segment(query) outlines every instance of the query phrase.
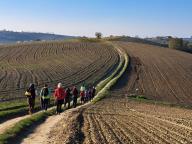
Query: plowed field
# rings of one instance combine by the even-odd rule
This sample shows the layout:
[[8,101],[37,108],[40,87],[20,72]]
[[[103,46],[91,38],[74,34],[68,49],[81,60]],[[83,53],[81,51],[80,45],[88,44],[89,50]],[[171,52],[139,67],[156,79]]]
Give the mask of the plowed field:
[[143,44],[132,43],[120,42],[115,43],[127,51],[131,58],[129,79],[125,77],[127,80],[121,79],[121,83],[124,82],[125,86],[121,89],[121,93],[125,93],[132,94],[136,93],[135,89],[138,89],[137,95],[143,95],[149,99],[168,102],[172,103],[187,104],[191,104],[192,102],[192,55],[188,53],[183,52],[166,48],[163,48],[155,46]]
[[176,108],[172,108],[165,106],[161,106],[136,102],[132,101],[126,101],[126,99],[122,97],[118,97],[118,93],[117,95],[111,96],[113,98],[108,98],[102,101],[94,106],[89,107],[83,114],[84,120],[84,125],[83,130],[85,137],[84,143],[144,143],[148,144],[149,143],[192,143],[192,118],[191,110],[187,110]]
[[100,80],[110,72],[118,61],[118,53],[114,50],[112,46],[100,43],[76,42],[44,42],[42,43],[24,44],[4,46],[0,46],[0,99],[10,99],[23,96],[23,92],[26,87],[28,87],[29,83],[35,83],[38,87],[42,87],[43,83],[48,83],[50,87],[54,87],[58,82],[62,82],[65,86],[69,86],[73,84],[77,84],[85,82],[88,84],[93,84]]
[[[154,143],[152,144],[163,143],[175,144],[183,143],[187,144],[192,143],[192,115],[191,110],[168,106],[142,102],[127,98],[133,93],[141,94],[150,99],[175,103],[183,103],[187,104],[191,102],[192,89],[190,89],[192,86],[192,77],[191,73],[192,69],[192,55],[178,51],[141,44],[116,42],[115,45],[124,48],[129,54],[131,58],[130,65],[123,77],[119,81],[116,86],[106,98],[94,104],[87,105],[86,107],[74,111],[68,118],[75,117],[69,123],[66,116],[50,133],[51,139],[47,142],[62,143],[60,142],[73,143],[115,143],[126,143],[145,144]],[[140,89],[136,92],[134,89]]]

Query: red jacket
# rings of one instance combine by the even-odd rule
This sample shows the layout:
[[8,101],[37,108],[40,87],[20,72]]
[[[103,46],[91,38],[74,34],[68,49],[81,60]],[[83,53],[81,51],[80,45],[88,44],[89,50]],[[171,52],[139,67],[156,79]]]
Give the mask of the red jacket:
[[63,100],[65,95],[65,92],[63,88],[57,88],[56,90],[55,88],[54,97],[58,100]]
[[78,90],[75,88],[74,87],[72,92],[74,96],[77,96],[78,94]]
[[85,96],[85,92],[83,91],[81,91],[80,94],[81,97],[84,97]]

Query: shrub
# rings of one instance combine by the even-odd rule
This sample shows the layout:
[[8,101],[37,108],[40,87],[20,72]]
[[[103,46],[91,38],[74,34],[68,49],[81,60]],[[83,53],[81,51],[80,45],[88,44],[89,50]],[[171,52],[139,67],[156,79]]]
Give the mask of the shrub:
[[95,35],[97,39],[101,39],[102,35],[102,33],[100,32],[96,32]]
[[182,38],[174,38],[170,37],[168,43],[169,48],[175,49],[182,50],[184,45],[183,40]]

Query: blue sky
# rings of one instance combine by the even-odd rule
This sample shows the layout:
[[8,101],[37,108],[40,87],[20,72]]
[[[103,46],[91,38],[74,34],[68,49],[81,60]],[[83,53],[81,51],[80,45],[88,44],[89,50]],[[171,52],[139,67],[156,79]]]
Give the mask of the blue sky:
[[5,29],[19,31],[49,32],[53,33],[70,35],[93,36],[96,31],[102,32],[105,36],[110,35],[128,35],[133,36],[137,35],[143,37],[149,36],[170,35],[180,37],[187,37],[192,36],[192,0],[0,0],[0,29]]

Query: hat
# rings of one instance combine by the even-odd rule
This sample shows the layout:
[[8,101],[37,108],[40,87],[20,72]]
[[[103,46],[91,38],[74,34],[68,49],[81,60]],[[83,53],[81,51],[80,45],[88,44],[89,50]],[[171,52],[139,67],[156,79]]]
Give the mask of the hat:
[[62,83],[58,83],[58,86],[56,87],[61,88],[62,87]]

